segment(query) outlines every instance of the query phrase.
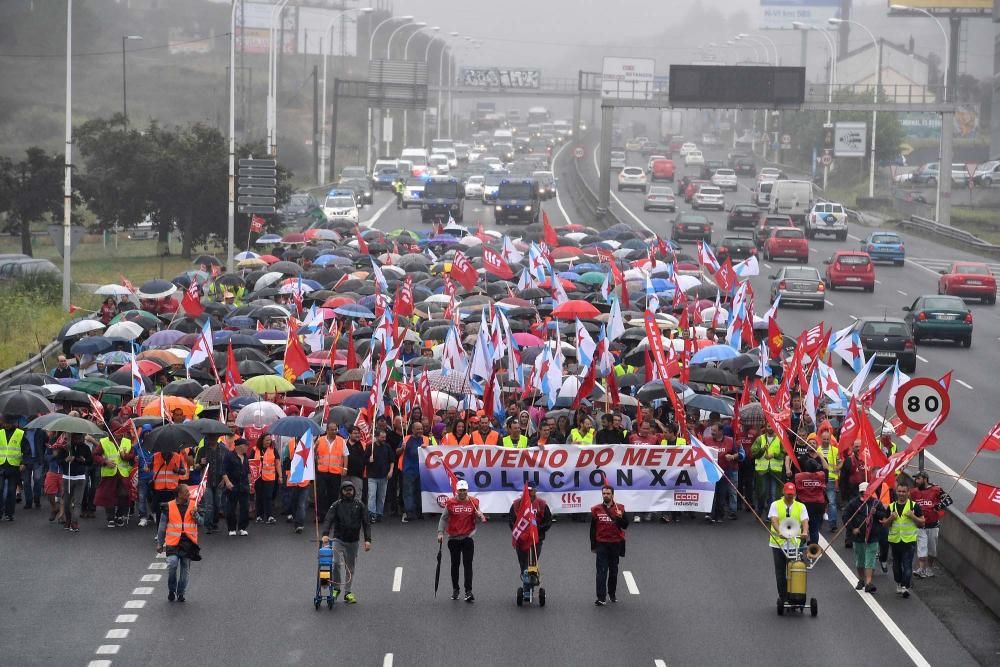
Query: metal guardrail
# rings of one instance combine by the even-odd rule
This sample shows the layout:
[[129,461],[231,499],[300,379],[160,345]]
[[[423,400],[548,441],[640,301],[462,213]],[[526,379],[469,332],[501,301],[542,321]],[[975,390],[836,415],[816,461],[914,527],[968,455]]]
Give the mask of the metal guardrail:
[[61,342],[54,340],[44,347],[40,353],[19,364],[0,372],[0,381],[4,381],[8,379],[32,370],[37,366],[41,364],[43,359],[48,357],[61,347]]
[[941,225],[932,220],[913,215],[899,223],[905,228],[915,229],[922,232],[957,242],[977,251],[992,255],[1000,253],[1000,246],[988,242],[966,231],[951,226]]

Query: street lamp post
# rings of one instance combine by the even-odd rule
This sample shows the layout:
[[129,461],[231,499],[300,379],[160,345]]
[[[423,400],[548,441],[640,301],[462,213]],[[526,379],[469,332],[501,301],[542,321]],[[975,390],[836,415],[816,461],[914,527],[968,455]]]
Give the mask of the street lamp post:
[[[408,109],[403,109],[403,146],[406,147],[408,142]],[[407,39],[404,44],[404,62],[409,60],[408,52],[410,44],[414,37],[423,30],[416,30]],[[428,29],[432,32],[436,32],[440,31],[440,26],[433,26]],[[429,36],[427,49],[429,50],[430,45],[434,38]],[[426,63],[426,52],[424,60]]]
[[[440,42],[440,49],[443,51],[447,46],[445,40],[434,36],[433,38],[429,39],[424,51],[424,62],[429,65],[429,56],[431,47],[434,42]],[[422,112],[421,146],[426,147],[427,143],[427,139],[426,135],[427,131],[426,107]]]
[[64,162],[64,206],[63,229],[63,275],[62,306],[68,312],[70,305],[71,273],[71,251],[72,173],[72,76],[72,12],[73,0],[67,0],[66,25],[66,38],[65,131]]
[[[268,90],[266,116],[267,128],[267,146],[270,154],[274,156],[276,147],[276,122],[277,118],[276,107],[276,93],[277,55],[275,45],[275,36],[276,32],[275,21],[279,21],[285,7],[290,0],[278,0],[272,7],[269,25],[268,74]],[[284,43],[280,47],[284,49]]]
[[[332,30],[337,20],[344,21],[344,16],[352,10],[346,10],[340,12],[337,18],[331,20],[324,33],[327,45],[325,50],[320,46],[323,59],[322,91],[321,96],[321,133],[320,166],[317,178],[317,183],[322,184],[326,181],[329,164],[330,148],[327,144],[327,95],[328,83],[327,74],[329,58],[332,54]],[[374,11],[372,7],[356,9],[362,13],[368,13]]]
[[232,273],[234,269],[235,202],[236,198],[235,157],[235,39],[236,15],[240,0],[232,0],[229,58],[229,113],[228,136],[228,198],[227,221],[227,270]]
[[[779,58],[778,51],[776,44],[773,39],[761,33],[756,33],[752,36],[765,42],[770,45],[774,52],[774,56],[773,61],[775,66],[778,66],[779,62]],[[740,33],[741,36],[751,36],[746,33]]]
[[[439,67],[438,90],[436,121],[436,138],[441,139],[441,120],[443,109],[442,103],[443,101],[442,91],[445,85],[444,76],[444,55],[448,47],[442,47],[439,56]],[[453,31],[449,33],[449,37],[459,37],[459,32]]]
[[[865,31],[871,39],[876,52],[876,69],[875,84],[873,94],[873,104],[878,105],[878,96],[881,85],[882,71],[882,56],[881,47],[874,35],[866,26],[856,21],[845,19],[829,18],[828,22],[833,25],[837,25],[846,23],[857,26]],[[877,110],[872,111],[872,126],[870,156],[869,197],[874,199],[876,164]]]
[[[401,20],[405,22],[410,22],[414,18],[411,14],[406,16],[398,17],[390,16],[377,24],[371,31],[369,37],[369,47],[367,55],[369,63],[372,61],[375,37],[379,29],[384,25],[396,20]],[[366,169],[370,175],[372,167],[373,114],[372,107],[368,107],[367,121],[368,127],[366,145]]]
[[[943,82],[943,98],[946,103],[952,96],[949,90],[949,80],[951,64],[951,52],[949,35],[939,20],[930,12],[925,9],[899,4],[893,4],[889,7],[894,10],[919,12],[931,18],[939,29],[944,40],[945,50],[945,62]],[[943,146],[944,134],[942,131],[939,146],[939,163],[941,167],[940,174],[944,173],[945,163],[942,158],[945,152]],[[935,221],[941,221],[941,208],[942,196],[937,196],[935,202]],[[950,158],[948,168],[950,174]]]
[[[426,22],[421,21],[414,23],[405,23],[394,29],[387,40],[386,53],[386,60],[391,60],[391,49],[393,40],[396,34],[400,32],[406,28],[413,27],[417,28],[410,37],[418,33],[422,28],[427,26]],[[382,141],[386,144],[386,154],[390,153],[391,138],[387,139],[382,135]],[[390,116],[391,112],[384,110],[380,115],[384,118]],[[383,120],[382,127],[382,133],[384,136],[385,125]],[[405,46],[404,48],[404,61],[405,59]]]
[[[764,62],[776,66],[776,56],[774,62],[770,63],[771,56],[765,42],[761,41],[757,38],[744,33],[740,33],[733,40],[744,40],[754,46],[756,51],[756,46],[760,46],[764,54]],[[768,150],[769,141],[768,128],[769,114],[767,110],[762,110],[764,140],[762,144],[762,158],[766,161]],[[754,119],[756,111],[754,111]]]
[[127,88],[126,65],[126,42],[130,40],[141,40],[144,38],[140,35],[122,35],[122,78],[123,100],[123,128],[127,129],[128,125],[127,102]]
[[[826,126],[832,125],[832,103],[833,91],[836,85],[837,63],[837,49],[835,40],[828,35],[826,31],[820,29],[813,25],[797,21],[793,21],[793,26],[804,31],[814,30],[820,33],[827,43],[828,55],[830,60],[830,64],[828,72],[828,109],[827,113]],[[823,188],[826,189],[828,184],[829,165],[824,164],[823,171]]]

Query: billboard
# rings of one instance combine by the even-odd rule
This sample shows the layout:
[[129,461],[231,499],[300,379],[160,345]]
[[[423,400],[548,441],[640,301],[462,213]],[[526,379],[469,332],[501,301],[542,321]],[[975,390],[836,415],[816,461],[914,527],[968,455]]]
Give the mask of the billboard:
[[537,69],[478,67],[467,67],[461,69],[459,85],[471,87],[502,88],[536,89],[540,87],[541,72]]
[[841,0],[760,0],[759,29],[788,30],[794,30],[793,21],[799,21],[819,27],[826,26],[828,18],[839,18]]
[[669,94],[671,105],[677,107],[701,107],[719,105],[724,108],[728,105],[759,104],[765,106],[801,104],[805,96],[805,67],[768,67],[711,65],[705,66],[683,65],[670,65]]
[[861,157],[866,156],[867,122],[836,122],[834,130],[834,156],[839,157]]
[[605,57],[603,61],[602,78],[602,97],[609,97],[623,99],[650,99],[655,88],[655,60],[651,59],[610,57]]
[[357,32],[355,19],[345,12],[329,9],[300,6],[298,10],[298,26],[297,45],[299,54],[322,55],[326,53],[335,56],[357,56]]
[[[236,5],[237,10],[236,21],[236,50],[249,54],[267,54],[269,46],[271,19],[273,4],[258,2],[241,2]],[[282,15],[284,31],[283,53],[292,55],[296,52],[298,16],[297,7],[286,7]],[[276,41],[281,38],[276,36]]]

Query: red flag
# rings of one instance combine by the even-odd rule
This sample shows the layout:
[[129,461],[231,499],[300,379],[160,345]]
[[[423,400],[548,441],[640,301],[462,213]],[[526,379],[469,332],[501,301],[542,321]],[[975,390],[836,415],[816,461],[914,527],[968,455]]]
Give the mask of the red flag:
[[648,347],[644,352],[644,382],[647,383],[653,381],[653,364]]
[[369,251],[368,245],[363,236],[359,227],[356,227],[355,230],[358,243],[358,249],[361,254],[368,255]]
[[478,224],[477,229],[475,236],[485,243],[491,240],[491,237],[485,233],[485,231],[481,220]]
[[412,276],[407,275],[397,291],[395,299],[394,310],[396,314],[405,317],[413,316],[414,309]]
[[223,387],[223,397],[226,403],[239,396],[235,387],[243,382],[234,353],[231,341],[227,348],[227,357],[225,373],[225,379]]
[[612,251],[605,248],[597,247],[596,251],[599,262],[613,264],[615,263],[615,259]]
[[558,239],[557,234],[553,227],[551,226],[547,212],[543,211],[542,214],[543,240],[549,247],[554,248],[558,246]]
[[513,273],[509,266],[503,259],[501,255],[491,248],[484,246],[482,248],[483,268],[487,271],[503,279],[508,280],[513,279]]
[[103,421],[104,410],[103,406],[97,398],[91,395],[92,396],[88,396],[90,404],[94,414],[96,415]]
[[475,285],[478,279],[478,273],[469,260],[461,251],[456,251],[455,255],[452,260],[451,276],[468,290],[472,289]]
[[977,482],[976,489],[976,493],[973,499],[967,507],[965,512],[988,513],[1000,516],[1000,487],[991,486],[981,482]]
[[953,371],[948,371],[945,375],[941,377],[938,381],[942,386],[946,392],[950,391],[950,386],[952,378]]
[[123,286],[131,292],[135,294],[136,290],[134,286],[125,276],[120,274],[121,282],[122,286]]
[[435,229],[435,235],[440,235],[444,234],[444,226],[442,222],[438,222],[438,223]]
[[285,379],[291,382],[311,368],[307,357],[300,343],[296,329],[290,329],[289,334],[288,341],[285,352],[283,366],[283,372]]
[[457,486],[459,479],[451,468],[442,457],[442,465],[448,477],[450,486],[452,491],[453,496],[457,494]]
[[676,394],[669,376],[663,379],[664,386],[674,411],[675,419],[681,435],[688,439],[688,429],[683,405]]
[[539,538],[536,514],[529,493],[528,485],[524,483],[521,501],[518,507],[516,519],[512,531],[512,543],[514,547],[523,550],[528,550],[538,543]]
[[430,383],[426,368],[424,368],[418,383],[417,389],[422,415],[431,419],[434,413],[433,402]]
[[496,375],[496,370],[493,370],[488,381],[485,386],[482,400],[484,413],[489,420],[492,420],[495,416],[495,393],[494,382]]
[[201,302],[197,284],[193,282],[190,286],[184,293],[181,304],[186,314],[191,317],[197,317],[204,313],[205,309]]
[[841,453],[850,451],[861,430],[861,420],[867,420],[867,415],[861,411],[860,407],[855,397],[852,396],[842,424],[840,436],[836,443],[838,449]]
[[596,368],[598,360],[595,355],[582,382],[580,382],[577,393],[572,404],[572,409],[575,410],[579,408],[583,400],[589,397],[596,385]]
[[349,369],[358,368],[358,360],[354,340],[354,324],[352,323],[348,334],[346,360],[346,367]]
[[606,391],[610,394],[611,405],[617,408],[620,404],[620,394],[615,373],[610,371],[605,378]]
[[935,431],[942,421],[942,415],[940,414],[923,426],[919,432],[912,438],[905,451],[911,452],[915,454],[928,447],[936,444],[937,440]]
[[772,358],[780,360],[783,349],[783,337],[780,329],[774,317],[768,317],[767,344],[769,353]]
[[977,451],[1000,451],[1000,421],[986,434]]
[[866,417],[862,416],[859,423],[859,432],[861,443],[860,450],[866,458],[870,468],[881,468],[889,463],[888,458],[882,450],[876,437],[870,421]]
[[72,304],[70,304],[68,309],[68,313],[71,314],[76,312],[77,311],[82,310],[82,308]]
[[723,294],[731,294],[733,289],[737,282],[737,278],[730,259],[727,257],[721,265],[718,271],[713,274],[713,278]]
[[253,214],[251,217],[250,229],[252,233],[259,233],[263,231],[265,223],[265,219],[257,214]]

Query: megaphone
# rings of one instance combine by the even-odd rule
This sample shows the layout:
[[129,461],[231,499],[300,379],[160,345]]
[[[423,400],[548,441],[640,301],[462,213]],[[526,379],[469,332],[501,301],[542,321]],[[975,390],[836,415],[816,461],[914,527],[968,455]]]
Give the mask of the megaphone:
[[813,562],[817,561],[822,555],[822,551],[821,547],[817,544],[813,543],[808,545],[805,553],[805,557],[808,561]]
[[781,537],[788,539],[793,539],[799,537],[801,525],[798,520],[789,517],[783,520],[779,524],[778,531]]

